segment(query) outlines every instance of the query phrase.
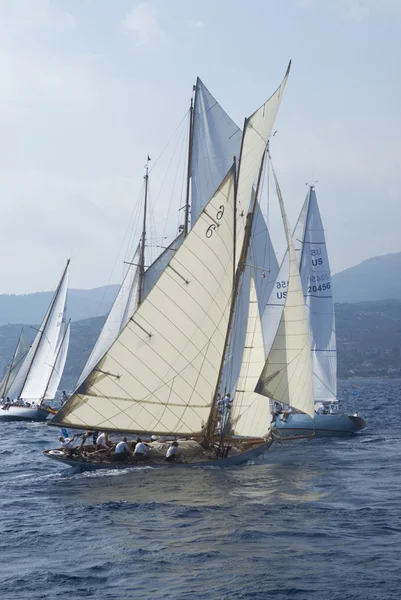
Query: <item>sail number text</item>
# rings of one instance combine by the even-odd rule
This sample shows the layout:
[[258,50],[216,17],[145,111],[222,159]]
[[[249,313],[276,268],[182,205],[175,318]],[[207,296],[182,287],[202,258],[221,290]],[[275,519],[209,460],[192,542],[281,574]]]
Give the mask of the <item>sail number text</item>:
[[[206,236],[207,238],[211,238],[218,225],[217,223],[213,223],[207,228],[206,232]],[[224,205],[221,205],[218,210],[216,214],[216,220],[221,220],[224,214]]]

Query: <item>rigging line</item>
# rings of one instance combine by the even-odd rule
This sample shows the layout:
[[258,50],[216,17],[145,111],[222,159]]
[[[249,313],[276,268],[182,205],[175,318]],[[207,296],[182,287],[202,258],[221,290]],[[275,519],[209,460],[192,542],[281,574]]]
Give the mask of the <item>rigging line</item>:
[[178,126],[176,128],[174,132],[164,147],[159,155],[153,163],[152,167],[149,170],[149,174],[151,173],[161,157],[175,136],[177,132],[180,128],[181,127],[184,120],[188,118],[188,110],[187,110],[184,115]]
[[[175,189],[179,171],[182,167],[181,162],[184,148],[187,144],[187,140],[188,136],[186,127],[185,130],[181,136],[181,145],[178,157],[177,165],[173,183],[173,185],[170,197],[167,215],[170,215],[171,211],[171,208],[173,197],[175,194]],[[166,233],[167,224],[166,220],[163,234],[163,238]],[[182,193],[181,191],[180,204],[181,204],[182,197]],[[185,174],[185,170],[183,170],[184,176]]]

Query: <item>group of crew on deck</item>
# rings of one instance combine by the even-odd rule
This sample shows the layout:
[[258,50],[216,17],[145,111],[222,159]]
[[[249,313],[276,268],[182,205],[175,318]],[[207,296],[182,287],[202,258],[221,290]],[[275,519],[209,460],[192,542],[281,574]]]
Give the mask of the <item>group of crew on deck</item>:
[[[137,460],[146,460],[151,446],[140,438],[135,441],[129,442],[125,436],[116,444],[109,440],[108,433],[104,432],[100,433],[87,431],[84,435],[80,434],[76,434],[70,438],[68,437],[60,436],[59,440],[63,449],[69,457],[76,457],[84,459],[83,453],[86,441],[91,437],[94,448],[94,454],[99,454],[114,462],[123,462],[130,458]],[[180,444],[176,441],[172,441],[169,446],[164,457],[164,462],[174,462],[179,458],[178,445]],[[79,446],[75,446],[77,438],[82,437],[82,442]],[[150,441],[157,441],[156,437],[152,436]]]
[[[289,415],[293,413],[297,413],[300,412],[290,406],[286,406],[277,401],[273,401],[272,411],[273,419],[281,415],[281,420],[286,421]],[[339,408],[338,403],[334,402],[330,402],[330,404],[324,402],[315,405],[315,415],[335,415],[339,413]]]
[[5,399],[1,399],[0,402],[1,408],[4,410],[8,410],[11,406],[15,406],[31,408],[37,408],[37,404],[34,401],[30,403],[30,402],[25,401],[21,398],[18,398],[13,400],[8,397]]

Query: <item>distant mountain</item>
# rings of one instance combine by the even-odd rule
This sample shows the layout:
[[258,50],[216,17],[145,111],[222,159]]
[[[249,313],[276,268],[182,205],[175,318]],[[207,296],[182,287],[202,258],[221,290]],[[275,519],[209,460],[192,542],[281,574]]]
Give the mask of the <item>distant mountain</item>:
[[333,283],[333,289],[335,300],[340,303],[347,302],[352,303],[364,301],[371,301],[389,299],[401,299],[401,252],[376,257],[368,259],[356,266],[345,270],[334,275],[332,279]]
[[[41,292],[23,295],[0,294],[0,325],[24,323],[40,323],[50,303],[53,294],[50,290],[49,292]],[[68,316],[74,321],[82,320],[100,315],[107,314],[110,308],[118,289],[119,285],[111,285],[87,290],[71,289],[68,292]]]

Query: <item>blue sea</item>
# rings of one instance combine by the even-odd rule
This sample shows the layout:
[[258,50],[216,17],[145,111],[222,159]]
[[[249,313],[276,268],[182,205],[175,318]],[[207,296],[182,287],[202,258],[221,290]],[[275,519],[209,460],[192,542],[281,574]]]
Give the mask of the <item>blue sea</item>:
[[0,599],[5,600],[74,600],[95,598],[101,600],[273,599],[326,600],[398,600],[401,596],[401,380],[362,380],[340,382],[340,397],[350,411],[358,410],[368,420],[368,429],[350,438],[315,439],[277,444],[255,465],[233,468],[125,471],[76,474],[42,457],[41,449],[57,446],[58,430],[42,424],[0,423],[0,506]]

